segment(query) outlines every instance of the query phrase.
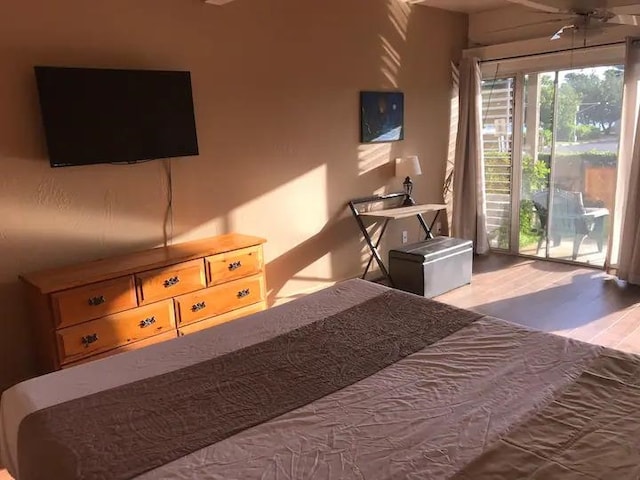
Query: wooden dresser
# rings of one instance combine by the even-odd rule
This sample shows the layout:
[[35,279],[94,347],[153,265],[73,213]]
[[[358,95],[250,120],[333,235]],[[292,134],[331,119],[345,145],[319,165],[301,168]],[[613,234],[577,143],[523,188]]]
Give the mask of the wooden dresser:
[[28,301],[34,323],[40,369],[44,373],[132,349],[149,345],[207,328],[265,309],[266,291],[262,245],[265,239],[239,234],[227,234],[221,236],[142,251],[111,258],[28,274],[21,277],[28,287]]

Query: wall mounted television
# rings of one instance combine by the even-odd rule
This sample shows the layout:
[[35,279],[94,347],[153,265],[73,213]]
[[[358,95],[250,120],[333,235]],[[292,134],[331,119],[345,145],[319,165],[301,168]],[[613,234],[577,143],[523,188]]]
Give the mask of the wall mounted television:
[[35,66],[35,72],[41,111],[51,167],[71,166],[104,163],[127,163],[164,158],[199,155],[193,103],[190,72],[180,71],[137,70]]

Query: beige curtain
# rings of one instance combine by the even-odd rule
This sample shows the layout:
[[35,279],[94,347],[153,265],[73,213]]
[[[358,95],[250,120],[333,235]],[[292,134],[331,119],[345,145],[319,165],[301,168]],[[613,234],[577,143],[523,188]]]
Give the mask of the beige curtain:
[[481,74],[478,59],[462,59],[459,70],[459,113],[453,183],[453,200],[452,233],[454,237],[473,240],[475,252],[480,254],[489,253],[489,245],[486,227],[486,205],[484,187],[484,164],[482,144],[482,119]]
[[628,39],[625,69],[624,102],[622,116],[622,122],[616,193],[616,205],[613,217],[613,224],[609,251],[607,261],[607,265],[610,272],[616,274],[621,280],[625,280],[635,284],[640,284],[640,125],[639,121],[640,93],[640,39]]

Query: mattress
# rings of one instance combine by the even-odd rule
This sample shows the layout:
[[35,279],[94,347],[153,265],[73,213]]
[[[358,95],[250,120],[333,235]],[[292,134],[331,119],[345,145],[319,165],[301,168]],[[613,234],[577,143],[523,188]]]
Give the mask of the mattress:
[[[495,318],[479,317],[449,334],[359,380],[330,393],[136,475],[138,479],[363,478],[371,479],[520,478],[638,478],[640,461],[637,442],[639,419],[635,410],[640,368],[637,357],[557,336],[526,329]],[[388,288],[359,280],[352,280],[278,307],[202,332],[29,380],[4,392],[0,404],[0,453],[10,473],[19,479],[25,477],[20,470],[20,429],[30,418],[74,402],[208,362],[324,321],[388,293]],[[405,300],[429,306],[431,301],[405,293]],[[76,478],[99,478],[82,472]],[[446,327],[448,314],[437,320]],[[181,442],[171,438],[171,432],[164,432],[168,441]],[[29,478],[47,478],[34,476],[30,467]]]

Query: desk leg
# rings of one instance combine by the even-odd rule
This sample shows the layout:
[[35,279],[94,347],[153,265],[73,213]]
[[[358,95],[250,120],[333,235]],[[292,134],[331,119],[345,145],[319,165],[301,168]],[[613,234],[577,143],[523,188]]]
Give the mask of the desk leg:
[[349,202],[349,206],[356,221],[371,252],[371,254],[366,268],[361,278],[365,279],[374,258],[378,264],[381,271],[387,280],[391,283],[391,279],[388,271],[377,249],[381,242],[384,233],[390,220],[385,220],[378,239],[374,245],[371,237],[364,224],[358,211],[353,202]]
[[370,268],[373,260],[375,258],[381,270],[387,279],[391,280],[390,279],[389,273],[384,265],[383,261],[378,252],[378,248],[381,242],[383,236],[389,223],[388,218],[384,223],[381,230],[378,239],[374,245],[370,236],[364,227],[364,235],[369,247],[372,252],[368,262],[365,270],[361,278],[364,279]]
[[434,238],[433,232],[433,228],[440,214],[440,210],[437,210],[434,218],[430,225],[428,225],[424,218],[422,214],[418,214],[417,216],[421,226],[426,234],[425,240]]
[[429,228],[429,229],[431,233],[431,238],[433,238],[433,233],[432,235],[433,229],[434,227],[440,214],[442,210],[438,210],[435,215]]
[[417,217],[421,226],[424,231],[426,235],[425,239],[430,239],[434,238],[431,229],[427,224],[422,214],[418,214]]

